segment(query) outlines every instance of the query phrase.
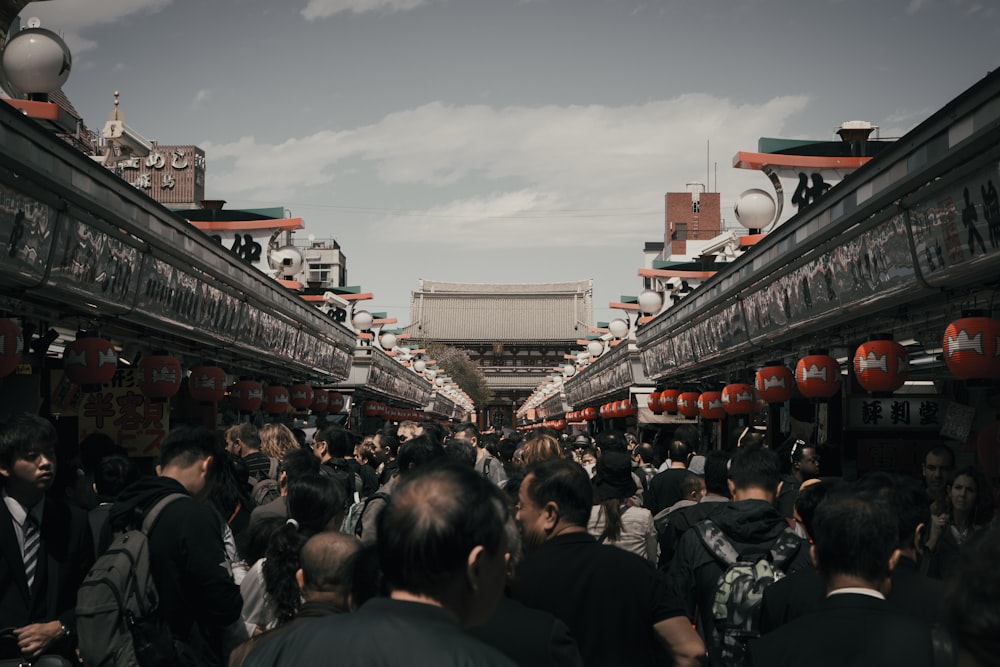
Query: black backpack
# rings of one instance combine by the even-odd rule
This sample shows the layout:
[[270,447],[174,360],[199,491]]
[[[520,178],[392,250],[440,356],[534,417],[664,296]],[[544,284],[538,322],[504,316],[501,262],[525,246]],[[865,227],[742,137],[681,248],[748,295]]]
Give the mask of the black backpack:
[[693,527],[706,548],[724,567],[717,582],[712,605],[714,627],[705,629],[705,633],[712,636],[712,663],[733,667],[749,664],[748,643],[759,636],[760,605],[764,590],[772,583],[783,578],[790,561],[800,547],[802,540],[789,525],[785,527],[768,550],[762,553],[758,550],[751,556],[739,553],[733,543],[712,519],[705,519]]
[[149,510],[138,528],[133,527],[117,535],[111,545],[96,561],[78,590],[76,612],[80,656],[88,667],[164,667],[180,663],[170,631],[158,613],[159,596],[150,571],[148,537],[163,509],[169,504],[190,496],[174,492],[158,500]]

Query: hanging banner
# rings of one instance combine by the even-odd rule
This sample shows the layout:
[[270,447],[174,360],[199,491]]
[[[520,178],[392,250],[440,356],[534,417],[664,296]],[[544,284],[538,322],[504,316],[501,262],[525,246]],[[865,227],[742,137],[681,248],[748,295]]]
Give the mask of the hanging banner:
[[112,382],[103,386],[99,392],[83,394],[78,413],[78,436],[81,440],[91,433],[102,433],[109,436],[117,443],[127,449],[130,456],[141,457],[155,457],[159,455],[159,445],[169,429],[169,402],[155,402],[141,393],[138,382],[140,375],[136,368],[118,369]]

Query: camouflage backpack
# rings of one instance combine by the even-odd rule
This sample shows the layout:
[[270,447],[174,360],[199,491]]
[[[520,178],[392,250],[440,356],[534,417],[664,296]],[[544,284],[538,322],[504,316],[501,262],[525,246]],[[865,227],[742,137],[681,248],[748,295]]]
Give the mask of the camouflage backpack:
[[711,630],[710,656],[712,664],[731,666],[745,665],[749,662],[748,642],[759,636],[759,621],[761,600],[766,587],[785,576],[785,568],[800,546],[802,540],[789,525],[785,527],[768,551],[762,554],[758,549],[751,558],[741,555],[723,531],[709,518],[694,525],[697,533],[708,551],[725,567],[719,578],[713,598],[712,613],[714,626]]

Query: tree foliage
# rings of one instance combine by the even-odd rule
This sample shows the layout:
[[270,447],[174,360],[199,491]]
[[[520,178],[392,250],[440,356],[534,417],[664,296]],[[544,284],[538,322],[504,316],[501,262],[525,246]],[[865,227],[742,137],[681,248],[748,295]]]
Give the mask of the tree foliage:
[[478,409],[486,406],[493,398],[493,393],[489,388],[482,370],[472,361],[464,350],[439,343],[428,343],[424,346],[429,357],[436,360],[439,368],[443,370],[468,396]]

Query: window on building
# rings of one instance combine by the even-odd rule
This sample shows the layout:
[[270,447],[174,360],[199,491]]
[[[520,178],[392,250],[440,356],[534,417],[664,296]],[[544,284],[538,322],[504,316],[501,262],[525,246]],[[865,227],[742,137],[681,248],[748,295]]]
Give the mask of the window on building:
[[700,202],[698,201],[693,201],[692,204],[692,213],[699,213],[700,211]]
[[674,230],[671,236],[671,240],[676,241],[687,241],[688,227],[687,223],[674,223]]

